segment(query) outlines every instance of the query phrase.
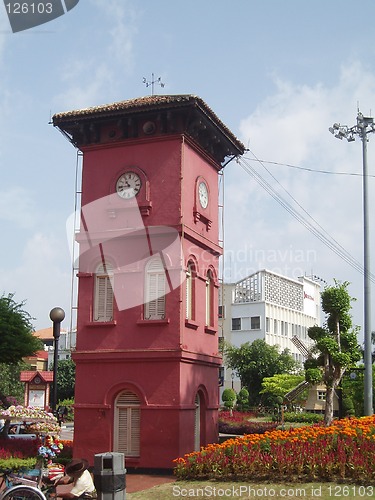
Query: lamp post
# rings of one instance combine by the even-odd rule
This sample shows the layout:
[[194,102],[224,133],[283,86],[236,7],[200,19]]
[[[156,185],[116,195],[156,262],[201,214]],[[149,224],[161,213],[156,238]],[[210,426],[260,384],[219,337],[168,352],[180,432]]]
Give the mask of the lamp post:
[[375,126],[373,118],[369,117],[364,117],[358,110],[357,119],[357,124],[350,128],[345,125],[335,124],[328,129],[335,137],[341,140],[344,138],[349,142],[353,142],[358,135],[362,141],[363,171],[363,242],[364,240],[363,253],[364,283],[364,385],[364,412],[367,417],[373,414],[373,397],[372,374],[372,353],[371,330],[371,294],[369,233],[368,188],[367,141],[368,143],[368,134],[375,132]]
[[65,313],[63,309],[59,307],[54,307],[50,312],[50,318],[53,323],[54,351],[53,377],[53,395],[51,409],[53,414],[55,414],[57,402],[57,376],[58,354],[58,346],[60,334],[60,326],[65,317]]

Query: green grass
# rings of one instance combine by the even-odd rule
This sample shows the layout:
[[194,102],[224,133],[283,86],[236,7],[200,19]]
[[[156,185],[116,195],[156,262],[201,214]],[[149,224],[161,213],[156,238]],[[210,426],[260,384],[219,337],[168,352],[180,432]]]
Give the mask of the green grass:
[[168,483],[156,486],[147,490],[131,493],[126,493],[126,500],[170,500],[178,498],[235,498],[243,500],[253,500],[256,498],[270,499],[271,498],[279,498],[316,499],[331,500],[335,498],[357,499],[364,498],[375,498],[375,486],[364,486],[353,484],[323,483],[287,483],[281,484],[277,483],[255,483],[233,482],[199,481],[176,481],[173,483]]

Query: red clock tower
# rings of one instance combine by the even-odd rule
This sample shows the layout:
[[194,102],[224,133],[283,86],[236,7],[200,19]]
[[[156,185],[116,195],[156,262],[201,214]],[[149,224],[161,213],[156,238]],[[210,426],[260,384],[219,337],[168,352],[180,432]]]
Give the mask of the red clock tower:
[[77,341],[73,358],[76,364],[74,456],[85,457],[92,463],[95,454],[111,451],[124,453],[127,467],[169,469],[173,467],[173,459],[218,439],[218,369],[221,363],[218,347],[217,319],[218,259],[221,253],[218,237],[218,174],[226,160],[243,154],[244,146],[218,118],[202,99],[192,95],[155,95],[91,108],[56,114],[52,121],[83,154],[81,227],[77,239],[80,244]]

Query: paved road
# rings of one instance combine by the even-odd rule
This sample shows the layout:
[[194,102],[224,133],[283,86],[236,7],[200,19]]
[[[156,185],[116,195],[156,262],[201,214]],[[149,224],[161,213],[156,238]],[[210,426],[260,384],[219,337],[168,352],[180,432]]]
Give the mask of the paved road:
[[64,440],[73,440],[74,432],[74,424],[72,423],[66,423],[61,426],[60,438]]

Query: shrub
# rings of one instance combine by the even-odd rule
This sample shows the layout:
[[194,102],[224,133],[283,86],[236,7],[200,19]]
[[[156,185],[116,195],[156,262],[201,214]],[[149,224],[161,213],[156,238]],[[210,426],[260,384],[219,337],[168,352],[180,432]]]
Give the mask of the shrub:
[[[284,412],[284,421],[294,423],[292,422],[299,423],[308,423],[310,424],[322,422],[324,419],[324,415],[315,413],[303,412]],[[276,421],[281,418],[277,415],[273,415],[273,420]]]
[[21,469],[32,469],[35,467],[37,460],[36,458],[23,458],[9,457],[11,458],[3,459],[5,458],[0,458],[0,469],[10,469],[14,471],[17,471]]
[[354,416],[355,414],[355,409],[353,401],[354,400],[350,397],[343,397],[342,403],[343,405],[343,409],[345,416]]
[[61,444],[63,445],[63,448],[58,456],[55,461],[57,463],[64,464],[64,465],[70,461],[73,457],[73,442],[70,440],[61,440]]
[[228,388],[224,390],[222,396],[222,400],[224,403],[225,408],[231,410],[234,406],[236,399],[236,393],[234,389]]
[[65,406],[67,409],[67,414],[65,417],[65,421],[69,421],[70,422],[74,420],[74,399],[65,399],[59,401],[59,406]]
[[249,392],[244,386],[239,392],[237,396],[237,403],[236,407],[238,411],[245,412],[243,411],[248,411],[250,407],[249,400]]

